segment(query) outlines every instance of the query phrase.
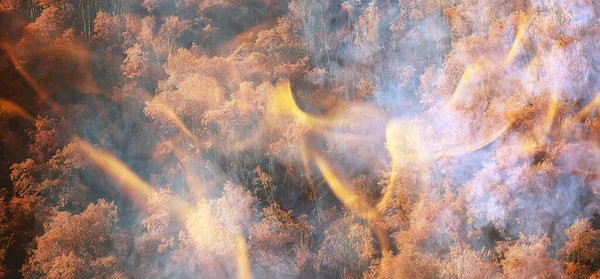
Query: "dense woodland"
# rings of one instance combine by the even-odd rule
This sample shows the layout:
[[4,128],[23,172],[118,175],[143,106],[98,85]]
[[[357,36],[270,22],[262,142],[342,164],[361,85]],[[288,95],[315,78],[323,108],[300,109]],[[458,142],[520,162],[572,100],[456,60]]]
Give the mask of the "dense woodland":
[[600,122],[598,115],[600,80],[600,2],[589,0],[348,0],[0,0],[0,278],[595,278],[600,278]]

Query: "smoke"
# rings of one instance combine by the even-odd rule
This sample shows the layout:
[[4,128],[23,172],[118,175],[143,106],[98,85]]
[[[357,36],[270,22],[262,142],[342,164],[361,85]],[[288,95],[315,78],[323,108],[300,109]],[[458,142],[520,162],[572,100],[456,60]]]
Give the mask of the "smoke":
[[[513,248],[522,245],[546,249],[557,260],[568,238],[566,232],[578,219],[598,221],[597,142],[598,43],[597,16],[600,6],[590,1],[400,1],[191,1],[102,2],[94,12],[62,1],[33,1],[30,24],[9,28],[12,33],[2,37],[3,60],[14,68],[40,107],[0,98],[0,117],[21,117],[32,123],[55,123],[52,129],[33,128],[28,164],[17,164],[16,170],[35,168],[10,178],[20,190],[35,185],[82,185],[90,190],[91,201],[100,198],[115,201],[128,250],[125,262],[133,277],[220,277],[381,276],[453,276],[448,259],[479,259],[477,269],[510,274],[508,263],[501,272],[490,266],[518,254]],[[85,207],[48,203],[43,205],[77,214]],[[10,3],[2,6],[24,15],[28,8]],[[413,272],[401,266],[419,263]],[[65,175],[49,175],[67,169]]]

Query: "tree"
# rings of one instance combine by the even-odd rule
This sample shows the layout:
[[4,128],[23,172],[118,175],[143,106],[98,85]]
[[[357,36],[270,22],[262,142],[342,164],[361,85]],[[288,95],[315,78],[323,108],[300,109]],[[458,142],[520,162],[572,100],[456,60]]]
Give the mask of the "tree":
[[99,11],[94,20],[93,34],[93,38],[99,39],[109,43],[110,47],[108,47],[109,52],[113,46],[116,46],[123,41],[123,33],[125,32],[123,18],[117,15],[112,15],[102,11]]
[[357,217],[351,213],[345,212],[343,217],[334,221],[326,227],[324,233],[325,237],[318,249],[316,257],[317,264],[316,268],[318,272],[327,276],[356,277],[361,277],[362,273],[366,271],[376,253],[375,240],[372,235],[370,227]]
[[38,117],[36,120],[32,129],[29,134],[33,139],[33,143],[29,145],[29,155],[34,161],[38,163],[46,161],[58,151],[61,145],[62,134],[62,130],[57,119],[48,117]]
[[82,183],[82,175],[87,167],[87,163],[75,149],[73,144],[66,146],[60,150],[46,162],[36,163],[32,159],[28,159],[24,162],[15,164],[11,167],[11,179],[15,185],[14,192],[18,197],[35,196],[45,197],[46,204],[50,206],[57,206],[62,209],[70,210],[83,208],[87,204],[89,192],[89,189]]
[[581,219],[577,219],[566,231],[568,239],[561,251],[567,263],[566,274],[571,278],[588,278],[591,274],[590,268],[598,258],[599,254],[600,238],[600,232],[596,229],[593,228],[591,222]]
[[63,33],[63,28],[65,23],[70,16],[73,8],[69,3],[64,3],[58,6],[50,4],[45,8],[43,10],[39,17],[32,23],[26,26],[25,33],[26,33],[22,42],[31,42],[37,40],[51,39],[56,37]]
[[174,222],[177,218],[168,211],[170,206],[169,201],[173,198],[173,194],[169,191],[163,190],[153,194],[148,201],[148,211],[146,216],[142,221],[143,229],[141,235],[136,237],[134,247],[136,248],[137,256],[136,270],[137,276],[148,276],[157,277],[168,276],[169,273],[164,270],[165,265],[171,263],[165,259],[169,258],[175,246],[175,236],[177,236],[176,229]]
[[282,277],[299,276],[304,266],[311,260],[312,254],[309,246],[311,239],[312,229],[308,222],[307,216],[302,216],[295,218],[291,215],[292,211],[284,211],[276,202],[263,209],[261,221],[253,225],[249,231],[250,255],[261,277]]
[[124,76],[131,79],[135,78],[146,77],[150,68],[149,53],[143,50],[140,44],[135,44],[125,51],[126,57],[121,68],[123,71]]
[[7,254],[8,248],[12,245],[14,233],[10,231],[9,222],[9,215],[10,213],[9,208],[3,196],[0,200],[0,225],[0,243],[0,277],[5,277],[11,272],[4,264]]
[[563,248],[565,255],[569,261],[584,264],[591,264],[598,256],[599,251],[600,232],[596,229],[592,228],[591,222],[586,220],[578,219],[566,232],[568,239]]
[[381,20],[381,16],[378,10],[375,6],[375,2],[371,2],[367,8],[363,12],[360,16],[357,29],[357,33],[355,39],[355,43],[368,55],[375,53],[379,48],[379,25]]
[[184,229],[180,232],[179,239],[180,245],[173,255],[174,262],[182,266],[180,270],[182,276],[193,277],[201,276],[214,277],[221,277],[234,276],[236,269],[237,243],[236,239],[243,236],[243,232],[249,229],[256,212],[255,206],[257,199],[241,187],[228,183],[223,187],[222,197],[212,200],[200,200],[196,206],[187,216]]
[[144,0],[141,5],[143,7],[150,13],[159,8],[163,1],[159,0]]
[[158,36],[160,37],[167,49],[167,52],[170,56],[176,49],[176,40],[186,31],[191,27],[191,22],[188,20],[182,20],[176,16],[169,16],[161,26],[159,30]]
[[547,250],[551,243],[547,237],[531,237],[527,238],[523,234],[515,243],[508,245],[506,252],[503,253],[504,258],[501,262],[503,270],[503,274],[508,278],[521,278],[525,277],[530,278],[563,278],[563,269],[560,263],[556,259],[551,258]]
[[9,12],[17,10],[21,6],[23,1],[21,0],[7,0],[9,1],[4,1],[1,3],[0,4],[0,11],[3,12]]
[[362,78],[356,86],[356,95],[358,99],[363,100],[367,100],[374,96],[376,92],[376,88],[373,84],[373,83],[369,81]]
[[[173,125],[173,114],[186,124],[185,126],[197,131],[203,120],[204,113],[208,110],[218,107],[223,98],[224,90],[214,78],[193,74],[185,76],[187,77],[179,83],[176,88],[163,91],[156,95],[151,102],[148,103],[145,109],[145,114],[162,125]],[[169,113],[167,110],[173,111]]]
[[469,278],[473,279],[478,278],[497,278],[501,277],[501,271],[496,263],[492,262],[484,253],[475,251],[466,245],[457,243],[453,245],[447,259],[445,260],[441,275],[444,278]]
[[44,9],[54,6],[59,7],[64,4],[65,4],[65,2],[61,0],[37,0],[33,1],[35,4]]
[[45,233],[35,239],[28,263],[23,267],[23,273],[26,278],[33,278],[43,276],[69,278],[77,278],[81,276],[94,277],[118,276],[124,272],[126,247],[124,242],[122,233],[116,225],[118,219],[116,206],[103,200],[99,200],[97,204],[90,204],[84,212],[75,215],[65,212],[59,212],[45,226]]

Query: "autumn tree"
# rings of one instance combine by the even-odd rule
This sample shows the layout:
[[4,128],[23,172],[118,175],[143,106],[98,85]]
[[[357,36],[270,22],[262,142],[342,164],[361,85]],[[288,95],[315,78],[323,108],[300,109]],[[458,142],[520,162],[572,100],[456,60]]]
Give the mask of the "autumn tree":
[[255,204],[258,200],[241,187],[228,183],[224,187],[221,197],[213,200],[200,200],[196,206],[187,216],[185,222],[185,228],[179,233],[179,248],[173,253],[173,261],[183,267],[179,270],[183,276],[193,277],[198,276],[221,277],[234,275],[236,271],[236,258],[239,242],[238,238],[244,237],[244,231],[248,230],[256,213]]
[[359,82],[356,86],[356,96],[360,99],[364,100],[368,100],[370,98],[376,93],[375,91],[376,89],[372,82],[366,80],[361,78]]
[[108,51],[112,50],[113,46],[119,45],[123,40],[124,35],[122,34],[126,32],[125,28],[123,17],[116,15],[112,15],[103,11],[99,11],[96,16],[94,20],[93,34],[93,38],[101,40],[109,44]]
[[84,212],[75,215],[65,212],[59,212],[45,226],[45,233],[34,240],[35,244],[28,262],[23,269],[24,277],[31,278],[43,276],[67,278],[77,278],[81,276],[118,277],[124,275],[126,246],[121,231],[116,225],[118,219],[116,206],[103,200],[99,200],[97,204],[90,204]]
[[343,217],[335,220],[324,229],[324,238],[316,254],[317,260],[317,264],[316,268],[319,273],[329,276],[354,277],[361,277],[363,272],[366,271],[376,252],[375,243],[370,227],[352,213],[346,212]]
[[172,205],[168,202],[172,200],[173,194],[169,191],[164,190],[154,194],[148,201],[148,211],[146,217],[142,221],[143,228],[140,236],[136,237],[134,246],[137,252],[136,265],[136,270],[137,276],[148,276],[159,277],[167,274],[164,273],[165,264],[169,264],[164,259],[169,257],[175,246],[175,239],[177,235],[174,223],[176,221],[176,217],[168,211]]
[[381,20],[381,16],[378,11],[376,5],[375,7],[375,2],[371,2],[367,8],[363,10],[363,12],[359,18],[357,32],[355,39],[357,46],[359,47],[369,55],[373,53],[378,50],[379,46],[379,24]]
[[74,145],[67,145],[46,162],[36,163],[32,159],[28,159],[24,162],[12,166],[11,179],[15,186],[14,190],[17,197],[34,196],[46,197],[46,204],[65,209],[73,209],[84,208],[88,199],[89,189],[84,185],[83,178],[84,171],[87,167],[87,163],[75,149]]
[[9,1],[3,1],[0,5],[0,11],[4,11],[2,12],[8,11],[8,12],[17,10],[22,4],[22,0],[11,0]]
[[299,276],[306,264],[310,262],[312,255],[310,248],[312,236],[311,227],[306,216],[301,216],[297,218],[292,216],[292,211],[284,211],[276,202],[263,209],[261,221],[253,225],[249,231],[250,254],[257,267],[257,272],[260,277],[278,277]]
[[566,274],[571,277],[586,278],[591,274],[590,269],[598,257],[599,248],[598,248],[600,237],[598,230],[593,228],[591,222],[581,219],[577,219],[566,232],[568,240],[562,248],[562,252],[567,261]]
[[176,49],[176,41],[184,32],[190,28],[191,24],[190,20],[182,20],[176,16],[171,16],[166,18],[164,23],[160,27],[158,35],[160,37],[167,49],[167,52],[170,56]]
[[60,3],[60,5],[49,4],[42,12],[38,18],[33,22],[26,26],[25,30],[26,34],[22,42],[30,42],[35,40],[39,40],[55,38],[64,31],[65,23],[70,16],[73,8],[69,3]]
[[139,44],[136,44],[131,47],[125,51],[126,57],[121,68],[124,76],[131,79],[136,78],[143,77],[147,76],[149,68],[150,68],[149,53],[143,50]]
[[475,251],[466,245],[457,243],[452,246],[448,255],[448,259],[445,260],[443,268],[440,275],[445,278],[496,278],[500,277],[501,271],[499,267],[489,256],[482,252]]
[[508,278],[536,277],[541,278],[563,278],[563,268],[558,260],[551,258],[547,250],[551,243],[547,237],[526,237],[522,235],[515,243],[509,245],[504,253],[504,258],[501,263],[503,270],[503,274]]

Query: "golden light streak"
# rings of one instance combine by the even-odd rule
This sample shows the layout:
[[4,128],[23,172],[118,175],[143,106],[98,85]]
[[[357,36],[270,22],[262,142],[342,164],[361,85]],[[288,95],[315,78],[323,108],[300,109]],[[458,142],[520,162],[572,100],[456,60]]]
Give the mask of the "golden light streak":
[[[152,187],[148,184],[120,160],[113,155],[107,152],[97,148],[82,140],[76,139],[75,141],[78,150],[91,160],[91,162],[95,165],[116,183],[117,183],[127,196],[135,203],[138,208],[145,210],[147,209],[147,201],[155,192]],[[174,213],[180,220],[185,220],[185,216],[191,207],[185,202],[175,198],[171,198],[168,202],[169,206],[168,210]]]
[[575,114],[565,120],[561,124],[561,132],[567,132],[571,128],[578,123],[582,123],[589,119],[593,119],[593,118],[597,117],[598,111],[598,107],[600,104],[600,94],[597,93],[591,101]]
[[574,116],[574,120],[575,119],[579,121],[583,121],[589,118],[593,115],[597,114],[597,109],[600,104],[600,94],[596,94],[596,95],[590,103],[589,103]]
[[233,51],[240,46],[244,42],[248,42],[246,41],[253,42],[257,38],[259,31],[267,30],[273,28],[276,24],[278,20],[272,19],[248,28],[244,30],[244,31],[217,48],[219,49],[221,54],[227,54]]
[[438,154],[439,157],[456,156],[471,153],[480,149],[490,144],[491,143],[507,131],[512,125],[512,121],[508,121],[506,124],[494,133],[488,136],[482,140],[471,145],[464,146],[460,146],[456,148],[449,149],[448,151],[444,151]]
[[138,207],[142,208],[146,208],[148,198],[151,197],[154,192],[151,186],[149,185],[122,162],[111,154],[105,151],[96,148],[82,140],[75,140],[76,143],[79,150],[85,155],[99,168],[112,179],[119,184],[127,196],[135,202]]
[[35,118],[28,113],[25,109],[20,106],[9,100],[4,99],[0,98],[0,116],[4,114],[12,115],[21,117],[29,121],[34,122],[35,122]]
[[[470,153],[485,147],[503,134],[511,127],[513,120],[509,120],[498,130],[484,139],[476,143],[465,146],[453,148],[447,151],[444,151],[436,155],[441,157],[448,156],[455,156]],[[504,66],[507,66],[514,62],[515,58],[521,50],[526,38],[525,38],[530,19],[529,14],[525,14],[520,17],[514,42],[503,62]],[[464,96],[466,84],[472,80],[477,71],[483,68],[482,62],[471,64],[467,67],[448,104],[452,108],[456,108],[457,101]],[[550,106],[543,124],[543,129],[542,134],[547,135],[552,124],[558,105],[557,94],[553,94]],[[535,76],[536,72],[540,66],[540,58],[537,54],[529,63],[528,72],[530,76]]]
[[[337,109],[331,111],[326,115],[312,115],[303,111],[297,104],[292,92],[289,79],[278,83],[273,97],[268,104],[266,116],[274,118],[288,117],[305,124],[316,132],[324,134],[332,135],[339,132],[328,128],[349,127],[355,124],[359,124],[357,118],[374,117],[383,117],[383,111],[374,106],[363,104],[343,104]],[[356,137],[361,135],[352,135]],[[368,137],[364,137],[366,140]]]
[[[97,166],[105,173],[121,186],[126,195],[140,208],[146,210],[148,199],[155,193],[151,186],[148,184],[118,159],[108,152],[96,148],[84,141],[80,140],[76,140],[77,147],[83,153]],[[236,255],[239,278],[247,279],[251,279],[252,275],[245,240],[241,233],[236,235],[235,239]],[[188,214],[192,208],[187,202],[174,198],[170,198],[166,209],[175,214],[178,219],[185,221]],[[202,224],[203,227],[208,226],[212,228],[207,231],[201,231],[205,233],[209,232],[226,233],[222,227],[218,225],[218,221],[209,213],[205,216],[209,221]],[[193,239],[198,242],[202,242],[203,237],[211,237],[194,234],[192,234]]]
[[543,141],[550,132],[553,123],[558,109],[558,102],[559,98],[558,94],[555,90],[550,97],[550,103],[546,112],[543,122],[540,126],[536,134],[538,141]]
[[350,184],[343,180],[337,172],[333,168],[328,161],[327,161],[318,153],[314,152],[312,155],[317,165],[321,171],[330,188],[337,198],[345,205],[356,212],[361,217],[369,221],[378,221],[380,217],[379,213],[373,208],[372,208],[348,187],[346,187]]
[[20,63],[19,59],[15,53],[12,46],[4,42],[0,42],[0,48],[4,49],[9,59],[19,73],[35,91],[43,102],[47,101],[49,98],[49,93],[39,85],[31,75],[25,70],[24,66]]
[[240,233],[236,235],[236,255],[238,270],[238,279],[252,279],[253,277],[251,271],[250,263],[247,250],[245,239],[243,235]]
[[556,94],[556,91],[552,93],[551,98],[551,102],[548,111],[546,115],[546,119],[544,125],[545,130],[544,131],[546,135],[547,135],[550,130],[551,127],[555,117],[558,107],[558,101],[559,97],[557,92]]
[[529,77],[534,77],[538,74],[539,70],[541,67],[541,60],[540,55],[535,55],[530,61],[527,73],[531,76]]
[[186,171],[185,172],[186,180],[188,187],[193,194],[196,200],[200,200],[205,198],[208,190],[208,183],[204,182],[204,181],[194,170],[189,162],[182,162],[185,166]]
[[464,98],[464,94],[467,92],[465,88],[468,83],[472,81],[475,76],[477,72],[481,70],[481,65],[478,63],[474,63],[467,66],[455,90],[448,103],[448,107],[455,109],[457,104],[460,99]]
[[[482,60],[469,64],[466,68],[448,103],[449,107],[456,109],[456,106],[461,99],[464,98],[467,92],[466,87],[476,76],[477,72],[483,72],[486,67],[493,67],[498,62],[491,61],[487,63]],[[502,62],[503,67],[508,66],[513,63],[521,50],[526,39],[526,35],[530,19],[529,18],[529,14],[525,14],[520,16],[514,41],[508,53]],[[539,59],[536,56],[532,62],[532,66],[536,66]]]
[[515,39],[509,51],[509,52],[504,61],[504,65],[507,66],[513,63],[515,59],[521,50],[526,38],[525,37],[529,23],[529,15],[525,14],[520,16],[517,32],[515,36]]
[[183,122],[172,109],[165,105],[160,102],[155,102],[155,103],[165,115],[172,123],[172,124],[186,136],[191,139],[195,140],[196,138],[191,131],[187,128]]
[[[349,183],[343,179],[334,169],[329,162],[316,152],[312,152],[307,145],[303,136],[299,140],[300,153],[303,167],[308,179],[312,184],[309,164],[310,158],[313,158],[335,196],[345,205],[371,224],[383,250],[389,250],[386,232],[376,223],[382,220],[379,212],[370,206],[348,187]],[[272,117],[287,116],[304,123],[318,131],[324,128],[346,123],[352,119],[355,115],[344,113],[351,113],[351,111],[343,110],[335,117],[323,117],[310,115],[301,110],[294,99],[289,81],[285,81],[278,84],[275,95],[268,107],[267,113]],[[359,111],[361,114],[380,113],[379,111],[375,111],[370,107],[366,107]],[[388,136],[389,141],[392,141],[392,137]]]
[[178,115],[171,108],[152,96],[153,95],[143,89],[138,96],[147,103],[152,102],[152,105],[157,107],[161,113],[163,113],[170,122],[181,132],[187,137],[195,141],[197,138],[185,125]]
[[344,180],[324,157],[316,152],[312,152],[312,156],[332,191],[337,198],[346,206],[356,213],[362,218],[369,222],[373,228],[383,251],[389,251],[389,246],[386,233],[377,223],[382,220],[381,216],[378,211],[370,206],[348,187],[349,183]]
[[77,62],[81,68],[76,72],[80,75],[79,79],[74,80],[73,86],[83,93],[87,93],[96,94],[100,92],[100,90],[97,85],[93,77],[91,66],[91,60],[90,53],[82,43],[73,41],[69,41],[69,42],[65,44],[55,45],[55,52],[62,52],[66,56],[73,58],[75,58]]
[[302,161],[304,172],[310,188],[309,194],[309,198],[312,200],[316,199],[316,189],[312,179],[312,176],[309,163],[309,158],[310,154],[307,146],[305,142],[305,137],[300,137],[299,139],[299,143],[300,153]]
[[382,198],[378,204],[379,208],[384,207],[390,200],[395,192],[398,185],[399,178],[399,174],[410,165],[418,172],[422,180],[422,185],[429,185],[429,162],[434,159],[433,155],[428,148],[427,143],[416,133],[414,125],[406,120],[394,119],[389,121],[386,127],[386,143],[391,159],[391,174],[390,181],[386,189]]
[[301,110],[294,99],[291,89],[290,80],[285,81],[281,82],[277,85],[274,96],[271,102],[268,107],[267,112],[272,116],[279,116],[286,115],[297,119],[305,123],[312,124],[323,124],[328,122],[326,121],[308,114]]
[[302,162],[305,173],[310,177],[309,157],[309,152],[305,142],[304,136],[299,139],[300,156],[301,155]]
[[381,200],[378,205],[380,207],[388,203],[395,190],[395,187],[400,167],[401,158],[400,155],[402,151],[402,148],[398,139],[402,134],[407,134],[410,129],[408,125],[403,125],[396,121],[392,121],[387,123],[386,130],[386,141],[389,152],[391,159],[391,174],[390,181],[385,191]]

